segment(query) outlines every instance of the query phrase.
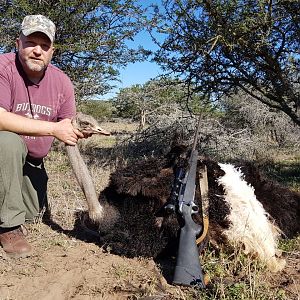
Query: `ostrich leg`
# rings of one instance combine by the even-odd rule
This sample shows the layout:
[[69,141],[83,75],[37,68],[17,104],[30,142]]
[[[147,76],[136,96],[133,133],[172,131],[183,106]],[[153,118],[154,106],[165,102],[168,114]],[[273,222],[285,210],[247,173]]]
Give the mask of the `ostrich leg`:
[[103,209],[99,202],[93,182],[89,171],[78,149],[77,145],[73,146],[66,145],[66,150],[74,173],[79,185],[81,188],[85,196],[87,202],[89,215],[90,219],[95,222],[99,222],[103,215]]
[[[66,145],[66,150],[74,173],[79,185],[84,193],[87,202],[88,208],[89,216],[92,221],[99,223],[103,216],[103,208],[100,204],[97,196],[93,181],[89,171],[81,155],[77,145],[74,146]],[[95,134],[110,135],[109,131],[106,131],[99,126],[97,121],[91,116],[80,113],[78,113],[72,121],[73,126],[79,130],[83,133],[90,134]]]

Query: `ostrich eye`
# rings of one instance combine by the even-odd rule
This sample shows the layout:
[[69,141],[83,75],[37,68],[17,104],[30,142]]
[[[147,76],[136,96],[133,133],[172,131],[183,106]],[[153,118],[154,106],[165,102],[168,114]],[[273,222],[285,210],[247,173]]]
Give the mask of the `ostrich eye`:
[[79,124],[82,126],[89,126],[90,125],[89,122],[85,121],[83,121]]

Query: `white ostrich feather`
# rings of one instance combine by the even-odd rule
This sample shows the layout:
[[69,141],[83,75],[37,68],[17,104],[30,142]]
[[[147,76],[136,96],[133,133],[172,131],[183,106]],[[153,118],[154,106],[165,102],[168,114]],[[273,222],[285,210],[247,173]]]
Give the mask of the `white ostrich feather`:
[[219,163],[219,165],[226,174],[218,179],[218,183],[222,185],[224,189],[224,200],[229,204],[230,212],[228,219],[231,224],[229,228],[225,233],[229,241],[235,245],[240,243],[244,246],[246,254],[251,253],[257,255],[261,260],[265,261],[270,270],[275,271],[281,270],[284,266],[285,262],[283,260],[276,258],[277,244],[280,231],[268,218],[268,214],[264,209],[261,203],[256,198],[253,187],[244,180],[241,170],[236,168],[230,164],[223,164]]

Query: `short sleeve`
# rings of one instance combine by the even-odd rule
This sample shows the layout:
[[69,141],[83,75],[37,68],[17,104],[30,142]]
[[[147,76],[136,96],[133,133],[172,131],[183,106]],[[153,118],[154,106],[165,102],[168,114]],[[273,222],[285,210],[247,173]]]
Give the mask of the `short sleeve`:
[[10,111],[11,109],[11,101],[12,97],[11,90],[11,85],[10,81],[9,76],[4,68],[0,66],[0,107],[4,108],[5,110]]
[[58,110],[57,120],[59,121],[66,118],[70,118],[70,119],[75,115],[76,111],[75,96],[73,84],[67,75],[63,74],[62,78],[63,82],[64,90],[63,89],[62,99],[60,99],[60,106]]

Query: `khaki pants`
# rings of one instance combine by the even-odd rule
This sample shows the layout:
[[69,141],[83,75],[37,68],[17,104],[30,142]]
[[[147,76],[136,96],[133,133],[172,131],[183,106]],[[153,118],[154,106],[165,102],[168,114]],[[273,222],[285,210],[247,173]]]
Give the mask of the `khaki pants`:
[[5,131],[0,131],[0,227],[7,228],[17,226],[23,224],[27,220],[33,220],[38,217],[41,209],[42,208],[47,205],[47,182],[48,178],[43,163],[39,166],[35,166],[34,164],[28,162],[26,146],[21,137],[17,134]]

